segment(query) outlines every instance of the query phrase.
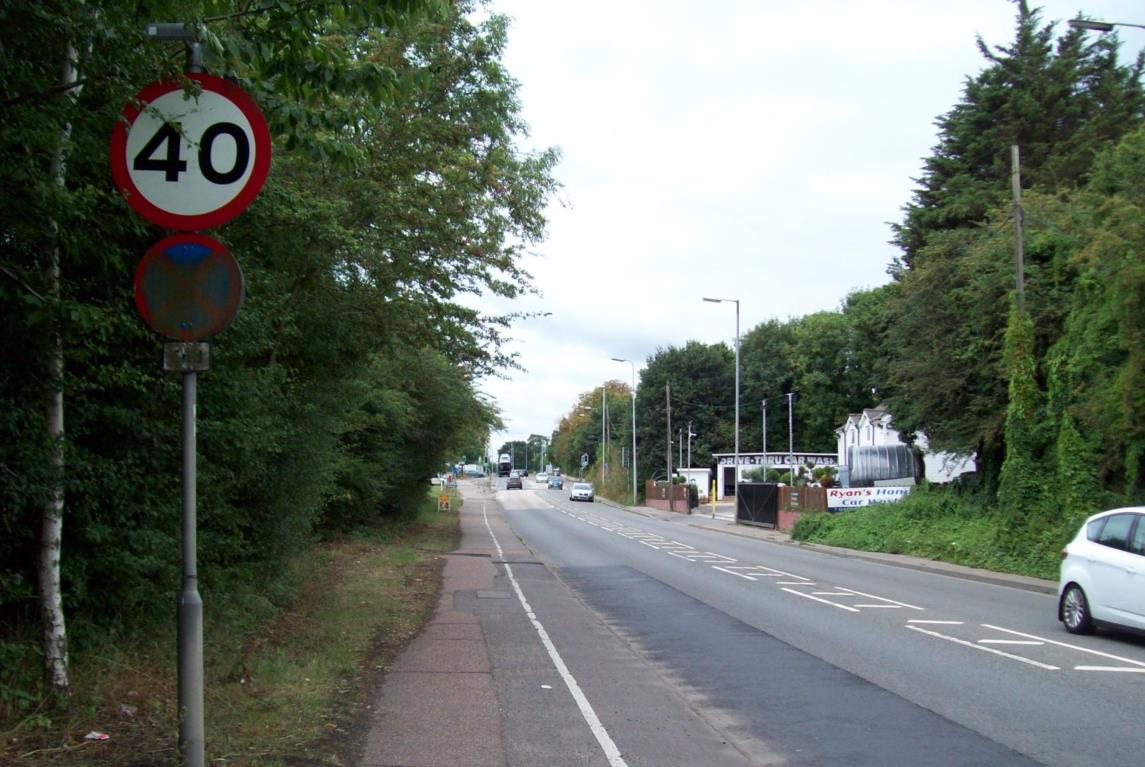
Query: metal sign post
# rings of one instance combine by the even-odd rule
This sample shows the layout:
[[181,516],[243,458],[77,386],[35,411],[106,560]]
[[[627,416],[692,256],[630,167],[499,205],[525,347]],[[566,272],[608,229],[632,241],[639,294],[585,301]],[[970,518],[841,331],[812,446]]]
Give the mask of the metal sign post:
[[[124,108],[110,139],[111,174],[127,203],[140,215],[158,226],[185,231],[219,226],[241,213],[259,193],[269,172],[272,148],[268,125],[256,102],[235,83],[202,72],[202,46],[183,23],[154,23],[146,27],[151,40],[181,40],[187,48],[186,78],[196,82],[197,93],[185,93],[184,82],[162,81],[145,86]],[[197,501],[196,420],[197,372],[209,369],[209,346],[202,342],[226,328],[237,313],[245,293],[241,269],[224,244],[199,233],[185,233],[164,238],[147,252],[136,270],[134,289],[136,304],[147,326],[174,342],[164,345],[164,370],[182,372],[182,584],[178,602],[178,664],[179,754],[186,767],[204,767],[205,752],[202,602],[197,583]]]
[[196,428],[197,372],[209,368],[209,346],[205,343],[169,343],[164,345],[164,370],[181,371],[183,375],[182,412],[182,584],[178,602],[178,623],[177,627],[179,732],[178,749],[188,767],[203,767],[205,759],[204,692],[202,621],[202,604],[197,581],[197,451]]

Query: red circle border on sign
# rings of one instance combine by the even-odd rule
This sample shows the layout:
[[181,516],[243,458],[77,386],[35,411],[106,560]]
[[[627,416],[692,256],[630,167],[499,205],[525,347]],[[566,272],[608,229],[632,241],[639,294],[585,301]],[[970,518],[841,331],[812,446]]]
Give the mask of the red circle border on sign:
[[133,182],[129,172],[126,146],[128,129],[147,105],[166,94],[183,88],[181,82],[161,81],[152,83],[142,89],[124,109],[112,133],[110,145],[111,172],[116,184],[128,204],[141,216],[157,225],[176,230],[192,230],[213,228],[228,222],[242,212],[259,193],[269,173],[271,158],[271,138],[266,120],[257,104],[249,94],[235,83],[216,76],[203,73],[189,73],[187,77],[200,83],[203,90],[218,93],[234,103],[246,118],[254,134],[253,168],[246,184],[236,196],[216,210],[194,215],[182,215],[159,208],[146,199]]

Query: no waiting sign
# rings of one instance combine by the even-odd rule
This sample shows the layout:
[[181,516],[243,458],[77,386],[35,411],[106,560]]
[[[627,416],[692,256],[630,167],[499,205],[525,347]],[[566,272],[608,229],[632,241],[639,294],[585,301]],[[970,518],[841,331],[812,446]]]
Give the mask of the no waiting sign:
[[153,246],[139,263],[135,276],[135,301],[144,321],[153,329],[168,338],[184,342],[205,340],[225,329],[237,314],[244,295],[244,283],[240,267],[225,246],[208,236],[196,233],[182,233],[166,238]]
[[113,178],[129,205],[150,222],[175,230],[205,229],[219,226],[242,212],[258,194],[269,172],[272,145],[266,121],[254,100],[235,83],[208,74],[196,73],[187,76],[200,84],[201,92],[195,96],[186,94],[179,82],[156,82],[145,87],[125,109],[112,134],[110,155]]

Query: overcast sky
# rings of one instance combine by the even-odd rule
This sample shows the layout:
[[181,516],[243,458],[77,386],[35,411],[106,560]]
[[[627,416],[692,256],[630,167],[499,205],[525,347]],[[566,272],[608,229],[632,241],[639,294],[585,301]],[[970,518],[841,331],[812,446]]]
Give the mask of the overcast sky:
[[[494,452],[504,440],[550,434],[583,394],[611,379],[631,382],[631,368],[609,358],[632,358],[638,371],[656,350],[688,342],[735,342],[735,305],[702,303],[703,296],[741,300],[740,335],[762,322],[839,308],[848,293],[881,285],[897,250],[887,242],[937,137],[934,120],[958,103],[965,79],[985,67],[974,36],[994,46],[1012,43],[1017,9],[1009,0],[801,0],[715,0],[705,3],[654,0],[493,0],[492,9],[513,19],[505,65],[520,86],[523,116],[532,131],[525,148],[558,147],[563,157],[555,172],[564,189],[548,211],[548,237],[523,261],[543,295],[497,308],[550,313],[516,325],[511,346],[525,369],[480,385],[501,410],[507,429],[492,438]],[[1145,24],[1143,0],[1045,0],[1042,20],[1072,19],[1080,11],[1094,19]],[[1145,30],[1121,28],[1126,61],[1145,43]]]

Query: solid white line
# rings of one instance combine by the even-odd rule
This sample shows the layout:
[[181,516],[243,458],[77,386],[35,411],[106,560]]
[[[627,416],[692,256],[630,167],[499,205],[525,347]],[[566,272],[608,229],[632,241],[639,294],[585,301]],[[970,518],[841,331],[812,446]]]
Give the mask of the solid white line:
[[858,608],[869,608],[892,609],[901,609],[902,606],[897,604],[855,604],[854,606]]
[[859,610],[849,606],[843,605],[833,602],[802,592],[787,588],[782,588],[783,591],[836,607],[842,609],[853,612],[860,612]]
[[906,603],[855,590],[840,586],[838,588],[851,593],[890,603],[899,606],[921,611],[923,608]]
[[916,624],[941,625],[963,625],[963,621],[949,620],[935,620],[911,619],[907,623]]
[[1080,671],[1112,672],[1131,673],[1141,674],[1145,672],[1145,668],[1108,667],[1094,666],[1075,666],[1074,669]]
[[671,550],[665,550],[666,554],[691,562],[695,562],[695,560]]
[[907,625],[906,628],[923,634],[935,637],[978,650],[1001,656],[1048,670],[1061,670],[1058,667],[1042,663],[1026,658],[1008,653],[988,647],[984,647],[968,641],[949,636],[936,632],[924,629],[914,625]]
[[811,592],[818,596],[854,596],[850,592],[832,591],[826,591],[818,592]]
[[715,569],[732,575],[751,581],[756,581],[757,579],[751,576],[742,574],[716,565],[712,565],[713,569]]
[[[786,586],[790,585],[799,586],[816,586],[814,582],[804,580],[806,581],[775,581],[776,585]],[[784,576],[777,574],[762,574],[766,577],[784,577]]]
[[729,562],[734,562],[739,561],[734,558],[723,555],[718,554],[711,552],[703,552],[711,556],[720,558],[725,560]]
[[988,624],[982,624],[983,627],[1015,635],[1037,640],[1094,655],[1126,663],[1145,668],[1145,662],[1138,661],[1090,649],[1071,644],[1049,639]]
[[601,722],[592,706],[567,667],[541,622],[536,617],[515,577],[509,564],[504,562],[504,553],[489,523],[485,503],[482,510],[484,522],[506,571],[509,580],[526,614],[536,630],[550,658],[570,692],[583,716],[604,752],[610,767],[628,767],[616,745]]
[[978,644],[1003,645],[1043,646],[1044,646],[1044,642],[1032,640],[1014,640],[992,639],[979,639]]

